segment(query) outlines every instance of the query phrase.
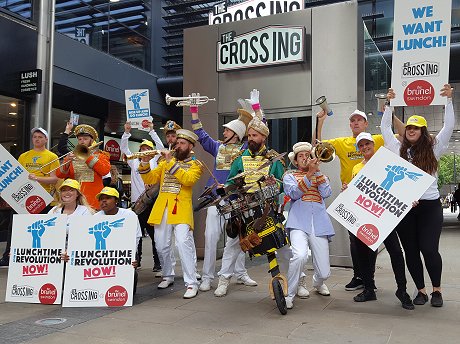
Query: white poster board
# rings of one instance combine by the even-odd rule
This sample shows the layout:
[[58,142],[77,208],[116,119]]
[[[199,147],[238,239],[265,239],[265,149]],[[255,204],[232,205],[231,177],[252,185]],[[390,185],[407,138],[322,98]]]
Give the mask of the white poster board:
[[448,83],[449,74],[451,16],[452,0],[395,0],[394,11],[394,25],[391,87],[395,90],[396,98],[391,101],[391,106],[413,106],[446,105],[446,98],[439,95],[444,84]]
[[326,210],[329,214],[369,247],[375,251],[397,225],[411,209],[413,201],[419,200],[422,195],[436,179],[385,148],[381,147],[367,164],[350,182],[347,189],[338,196]]
[[132,306],[134,269],[131,264],[136,258],[136,233],[137,227],[136,218],[117,215],[111,216],[76,216],[71,218],[69,230],[68,253],[70,259],[67,265],[63,296],[63,307],[81,307]]
[[46,304],[61,304],[63,270],[64,265],[61,261],[61,253],[65,248],[67,215],[20,215],[14,214],[13,219],[11,251],[5,300],[9,302],[39,303]]
[[127,121],[131,122],[132,128],[136,128],[142,130],[149,131],[148,122],[153,119],[150,115],[149,89],[135,89],[133,90],[125,90],[125,99],[126,109]]
[[53,197],[37,182],[29,179],[29,172],[0,144],[0,196],[19,214],[39,214],[47,205],[53,201]]

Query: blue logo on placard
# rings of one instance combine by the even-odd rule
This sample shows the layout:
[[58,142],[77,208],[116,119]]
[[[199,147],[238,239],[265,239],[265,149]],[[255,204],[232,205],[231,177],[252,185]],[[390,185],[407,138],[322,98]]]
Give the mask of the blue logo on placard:
[[93,234],[95,238],[95,250],[106,250],[106,239],[110,234],[113,228],[118,228],[123,226],[123,221],[126,219],[124,218],[109,223],[109,221],[104,221],[96,224],[88,230],[89,234]]
[[387,175],[384,181],[379,185],[383,188],[388,191],[394,183],[404,179],[406,177],[414,181],[418,181],[418,178],[422,176],[422,174],[414,172],[407,171],[406,167],[395,165],[387,165],[384,171],[387,171]]
[[146,91],[139,93],[135,93],[131,95],[131,96],[127,99],[133,103],[133,106],[135,110],[140,109],[140,105],[139,105],[142,98],[143,97],[147,95],[147,91]]
[[40,220],[33,223],[29,226],[27,228],[27,232],[31,233],[32,237],[32,248],[41,248],[41,238],[43,235],[46,229],[46,227],[50,227],[55,226],[55,221],[57,217],[55,217],[45,221],[44,220]]

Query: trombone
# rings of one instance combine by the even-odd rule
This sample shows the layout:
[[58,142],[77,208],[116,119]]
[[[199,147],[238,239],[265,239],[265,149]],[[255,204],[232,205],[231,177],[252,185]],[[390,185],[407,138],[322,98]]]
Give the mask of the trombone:
[[214,98],[210,98],[206,96],[203,96],[192,94],[192,96],[184,97],[173,97],[168,94],[166,94],[165,100],[167,105],[170,105],[171,102],[175,102],[175,101],[179,102],[175,105],[178,107],[184,106],[182,107],[188,106],[186,107],[193,105],[199,106],[207,103],[210,101],[216,101],[216,99]]
[[[47,163],[40,167],[40,171],[45,167],[63,158],[71,153],[74,153],[75,157],[80,160],[85,160],[93,153],[92,151],[100,145],[103,144],[103,141],[99,141],[94,143],[88,147],[84,145],[80,144],[77,145],[73,151],[70,151],[63,155]],[[73,160],[69,160],[65,162],[64,162],[57,167],[46,173],[49,174],[53,172],[59,168],[67,164]]]

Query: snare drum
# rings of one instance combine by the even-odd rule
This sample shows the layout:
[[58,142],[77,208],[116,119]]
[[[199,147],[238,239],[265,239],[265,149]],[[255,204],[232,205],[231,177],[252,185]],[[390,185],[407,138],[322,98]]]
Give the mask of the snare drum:
[[[273,252],[289,243],[283,224],[274,216],[271,215],[267,217],[266,222],[262,230],[256,234],[262,239],[262,243],[249,251],[251,255],[258,256],[264,255],[268,253]],[[246,235],[247,235],[254,231],[253,227],[254,221],[246,225]]]

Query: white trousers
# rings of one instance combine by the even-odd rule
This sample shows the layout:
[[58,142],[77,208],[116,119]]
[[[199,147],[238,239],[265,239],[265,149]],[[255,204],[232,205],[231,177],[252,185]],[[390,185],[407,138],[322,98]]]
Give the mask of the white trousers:
[[[205,279],[213,280],[215,272],[217,244],[225,227],[225,221],[221,215],[217,211],[216,206],[210,206],[207,210],[205,233],[205,246],[204,259],[202,271],[203,275],[202,278]],[[247,274],[247,270],[245,268],[245,253],[239,250],[239,254],[236,257],[236,261],[234,265],[234,272],[238,278]],[[222,266],[230,264],[230,262],[226,262],[230,256],[225,254],[225,248],[222,260]],[[232,239],[227,236],[227,246]],[[237,242],[239,245],[239,240]]]
[[289,232],[291,247],[287,245],[277,251],[277,256],[279,260],[279,265],[282,272],[288,271],[287,275],[288,283],[288,296],[293,298],[296,294],[300,277],[303,273],[304,267],[308,259],[308,251],[309,245],[312,253],[312,259],[314,272],[313,277],[313,287],[320,287],[330,275],[329,248],[329,243],[327,237],[318,237],[314,235],[306,233],[300,230],[292,229]]
[[198,285],[195,273],[195,266],[196,252],[193,238],[193,234],[188,224],[184,224],[168,225],[167,223],[167,207],[163,214],[161,225],[155,225],[155,232],[154,236],[157,250],[162,268],[163,278],[166,279],[173,279],[175,274],[174,269],[175,261],[173,253],[174,247],[172,243],[172,233],[174,230],[175,246],[177,247],[182,266],[184,283],[186,287],[192,285]]

